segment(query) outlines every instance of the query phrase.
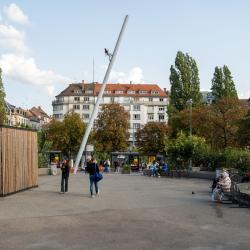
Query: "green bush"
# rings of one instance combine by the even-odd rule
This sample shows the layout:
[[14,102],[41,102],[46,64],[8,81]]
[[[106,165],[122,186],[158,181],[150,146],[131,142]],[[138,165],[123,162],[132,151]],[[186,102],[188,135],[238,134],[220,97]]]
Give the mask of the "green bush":
[[188,136],[182,132],[178,133],[178,134],[176,139],[169,140],[166,140],[166,147],[165,149],[167,153],[167,157],[170,164],[173,168],[183,169],[188,168],[190,160],[192,159],[192,165],[195,166],[199,166],[205,162],[206,160],[207,152],[209,151],[209,147],[206,143],[204,138],[196,136],[191,136],[193,137]]

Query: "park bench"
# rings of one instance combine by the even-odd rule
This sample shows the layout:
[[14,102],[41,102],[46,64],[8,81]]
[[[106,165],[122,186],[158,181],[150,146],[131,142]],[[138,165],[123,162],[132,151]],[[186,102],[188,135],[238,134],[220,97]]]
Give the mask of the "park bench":
[[[250,207],[250,183],[240,183],[242,177],[241,176],[237,174],[233,174],[230,178],[231,178],[231,185],[230,192],[223,192],[225,196],[229,200],[226,201],[231,201],[233,203],[238,203],[239,207],[246,206]],[[223,200],[224,203],[226,200]]]

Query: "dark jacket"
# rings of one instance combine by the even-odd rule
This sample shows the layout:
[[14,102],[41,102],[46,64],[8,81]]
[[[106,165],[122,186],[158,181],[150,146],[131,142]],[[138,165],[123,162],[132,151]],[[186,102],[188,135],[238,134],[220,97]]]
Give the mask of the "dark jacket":
[[99,168],[97,164],[98,163],[89,163],[86,168],[86,170],[90,175],[94,175],[95,172],[98,172],[99,174]]
[[62,163],[61,169],[62,171],[62,175],[65,177],[69,177],[70,169],[69,162],[67,161],[66,163]]

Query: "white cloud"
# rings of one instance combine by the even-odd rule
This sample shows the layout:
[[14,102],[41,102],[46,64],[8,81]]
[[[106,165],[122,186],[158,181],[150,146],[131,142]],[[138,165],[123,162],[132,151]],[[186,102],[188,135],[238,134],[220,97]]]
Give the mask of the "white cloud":
[[139,67],[134,67],[128,73],[113,71],[112,69],[110,76],[110,82],[124,83],[128,83],[131,81],[134,83],[144,83],[144,78],[142,69]]
[[239,98],[242,99],[249,99],[250,97],[250,91],[247,91],[243,93],[242,92],[238,94]]
[[0,57],[0,66],[3,70],[3,74],[17,81],[19,81],[25,84],[35,85],[39,86],[43,86],[47,89],[48,94],[52,96],[54,92],[54,83],[66,83],[70,81],[70,79],[66,77],[56,74],[50,70],[42,70],[37,67],[36,63],[34,58],[30,57],[21,56],[13,54],[5,54]]
[[23,12],[16,4],[12,3],[8,6],[5,6],[4,8],[4,12],[9,20],[19,23],[23,24],[27,24],[29,22],[28,17]]
[[24,32],[22,32],[16,29],[12,26],[10,25],[6,25],[0,24],[0,46],[5,49],[8,49],[12,50],[13,49],[17,52],[25,53],[29,51],[28,47],[25,44],[25,36]]

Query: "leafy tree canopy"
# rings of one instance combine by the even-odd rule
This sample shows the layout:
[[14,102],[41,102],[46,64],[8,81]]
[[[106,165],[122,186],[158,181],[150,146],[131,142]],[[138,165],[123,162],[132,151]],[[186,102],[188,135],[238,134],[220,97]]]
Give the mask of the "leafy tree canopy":
[[149,122],[141,129],[137,130],[136,137],[138,145],[139,151],[140,151],[145,154],[151,154],[155,155],[159,153],[164,153],[165,151],[165,141],[169,134],[169,128],[165,123],[159,122]]
[[171,86],[170,95],[170,104],[175,110],[180,111],[184,109],[188,106],[188,102],[191,98],[193,106],[199,105],[201,103],[200,84],[198,68],[196,63],[194,59],[187,54],[185,54],[178,50],[175,62],[175,66],[172,65],[170,69],[170,82]]
[[46,136],[47,140],[51,141],[53,149],[56,150],[60,150],[65,154],[70,157],[71,157],[75,156],[79,149],[85,130],[85,125],[78,114],[73,112],[66,114],[63,121],[61,122],[54,119],[50,122],[50,124],[45,127]]
[[101,151],[107,153],[114,151],[118,151],[127,150],[128,146],[128,141],[129,135],[128,131],[129,127],[129,114],[124,109],[124,107],[119,104],[106,104],[102,106],[101,112],[99,112],[96,123],[95,130],[93,134],[93,138],[96,150]]
[[211,87],[213,98],[214,96],[214,101],[216,101],[226,97],[238,98],[237,93],[233,79],[233,78],[229,69],[225,64],[222,68],[221,68],[217,66],[216,65],[214,75],[212,81],[212,87]]

